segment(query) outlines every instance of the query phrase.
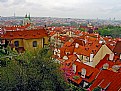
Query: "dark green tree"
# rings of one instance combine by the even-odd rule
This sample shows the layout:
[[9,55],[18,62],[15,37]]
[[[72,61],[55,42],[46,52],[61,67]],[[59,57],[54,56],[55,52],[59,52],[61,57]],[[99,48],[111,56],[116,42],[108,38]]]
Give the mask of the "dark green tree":
[[1,79],[2,87],[2,91],[64,91],[66,88],[66,82],[65,82],[61,72],[59,69],[59,64],[55,63],[53,59],[52,61],[51,55],[52,57],[52,52],[47,49],[43,49],[38,52],[34,53],[30,52],[26,52],[23,54],[21,54],[15,58],[14,57],[11,61],[10,59],[9,62],[6,67],[1,67],[2,76]]

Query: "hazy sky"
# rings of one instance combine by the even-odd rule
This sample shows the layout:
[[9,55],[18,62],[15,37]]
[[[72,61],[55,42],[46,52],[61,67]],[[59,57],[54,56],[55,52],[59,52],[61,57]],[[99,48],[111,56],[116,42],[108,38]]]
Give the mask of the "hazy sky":
[[14,12],[16,13],[16,16],[25,16],[25,14],[30,12],[32,17],[33,16],[48,17],[48,16],[53,17],[62,17],[79,18],[96,18],[94,19],[98,18],[105,19],[113,18],[120,19],[121,21],[121,0],[0,0],[0,16],[13,16]]

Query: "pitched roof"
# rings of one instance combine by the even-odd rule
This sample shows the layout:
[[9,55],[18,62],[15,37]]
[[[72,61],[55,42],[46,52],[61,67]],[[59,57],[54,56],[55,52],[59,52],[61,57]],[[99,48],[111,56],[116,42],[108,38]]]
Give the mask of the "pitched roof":
[[118,91],[121,87],[121,73],[117,73],[112,71],[106,70],[101,70],[99,74],[92,85],[91,85],[90,89],[92,90],[96,87],[99,86],[104,89],[106,89],[106,91]]
[[120,54],[121,56],[121,41],[117,41],[116,45],[113,51],[115,53],[119,56]]
[[72,45],[74,43],[72,42],[67,42],[62,46],[67,47],[68,47]]
[[45,30],[44,29],[41,29],[37,30],[31,30],[17,31],[9,31],[4,34],[2,38],[9,39],[27,39],[40,38],[48,36]]
[[79,39],[78,38],[74,39],[73,43],[78,43],[80,45],[84,46],[85,44],[85,43],[83,39]]
[[[104,66],[103,65],[107,63],[108,65],[109,63],[109,67],[108,70],[112,70],[112,66],[115,65],[121,65],[121,61],[117,60],[117,56],[115,55],[113,60],[115,61],[112,61],[108,60],[109,56],[109,54],[107,54],[96,66],[96,68],[100,69]],[[118,71],[119,73],[121,71],[121,67]]]
[[77,48],[74,49],[74,53],[75,51],[78,55],[79,54],[87,56],[90,56],[91,52],[92,53],[95,55],[101,47],[102,45],[101,44],[97,44],[94,42],[88,42],[85,46],[81,46],[81,45]]
[[29,27],[31,25],[29,24],[22,26],[15,25],[17,26],[5,26],[4,28],[6,31],[11,30],[16,30],[14,31],[18,30],[25,29]]
[[68,60],[64,61],[62,64],[62,68],[71,68],[73,63],[79,58],[74,54],[69,56],[68,55]]
[[[77,61],[76,60],[73,64],[77,65],[76,66],[76,71],[75,75],[70,76],[70,80],[71,80],[78,84],[83,80],[87,82],[89,82],[93,81],[95,77],[96,77],[98,72],[99,72],[99,70],[90,66],[89,66]],[[86,69],[86,78],[82,78],[78,73],[82,71],[81,70],[82,68]],[[79,76],[79,79],[78,80],[74,80],[73,77],[74,76]]]

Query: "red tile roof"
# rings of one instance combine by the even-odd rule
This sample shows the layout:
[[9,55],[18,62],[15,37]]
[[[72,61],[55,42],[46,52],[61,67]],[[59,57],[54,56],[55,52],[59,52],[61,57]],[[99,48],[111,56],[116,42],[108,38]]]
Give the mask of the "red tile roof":
[[66,55],[65,53],[66,47],[61,47],[60,49],[59,47],[60,53],[60,58],[64,58],[62,57]]
[[57,33],[55,31],[51,31],[49,34],[49,36],[52,36]]
[[96,68],[101,69],[105,63],[108,63],[109,64],[109,68],[110,68],[116,63],[114,63],[111,61],[107,60],[109,57],[108,53],[96,66]]
[[[119,90],[121,87],[121,73],[117,73],[112,71],[106,70],[102,70],[97,77],[94,82],[91,86],[91,88],[90,86],[91,91],[96,87],[99,86],[104,89],[106,89],[106,91],[119,91]],[[106,88],[107,86],[107,90]]]
[[9,31],[4,34],[2,38],[9,39],[27,39],[40,38],[48,36],[46,32],[46,30],[42,29],[38,30],[31,30],[17,31]]
[[67,47],[68,47],[72,45],[74,43],[72,42],[67,42],[62,46]]
[[70,46],[72,47],[66,47],[65,53],[66,52],[70,52],[70,55],[72,55],[74,51],[74,46]]
[[[109,67],[108,70],[112,70],[112,66],[115,65],[121,65],[121,61],[117,60],[117,56],[115,54],[114,59],[113,61],[108,60],[109,58],[109,54],[107,54],[96,66],[96,68],[100,69],[104,66],[103,65],[107,63],[108,65],[109,63]],[[121,71],[121,67],[118,71],[119,73]]]
[[[74,64],[78,67],[76,67],[76,71],[75,75],[72,75],[69,79],[73,81],[78,84],[82,81],[82,79],[87,82],[90,82],[94,80],[94,79],[97,75],[99,71],[98,69],[91,67],[80,62],[76,61],[72,64]],[[90,77],[88,78],[82,78],[78,73],[79,71],[80,73],[82,68],[85,68],[86,70],[86,76]],[[74,81],[73,76],[79,76],[80,77],[79,80],[75,80]]]
[[115,45],[107,44],[106,45],[109,49],[113,51],[113,50],[115,47]]
[[121,41],[117,41],[116,45],[113,51],[115,53],[119,56],[120,54],[121,56]]
[[24,26],[16,26],[18,25],[14,26],[5,26],[4,28],[6,31],[11,30],[15,30],[13,31],[24,29],[28,28],[30,25],[31,24],[28,24]]
[[74,39],[73,43],[78,43],[80,45],[84,46],[85,44],[85,43],[83,39],[79,39],[78,38]]
[[78,54],[86,56],[90,56],[90,55],[93,51],[94,56],[96,54],[101,47],[103,45],[99,44],[96,44],[94,41],[93,43],[91,42],[89,43],[84,46],[79,46],[79,48],[75,48],[74,51],[75,52]]

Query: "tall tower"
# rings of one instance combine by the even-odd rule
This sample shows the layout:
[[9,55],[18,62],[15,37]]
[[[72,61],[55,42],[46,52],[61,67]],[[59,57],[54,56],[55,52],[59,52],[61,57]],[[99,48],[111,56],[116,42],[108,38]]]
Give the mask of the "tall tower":
[[23,20],[23,25],[26,25],[31,23],[30,17],[30,13],[27,17],[27,14],[26,14]]
[[30,16],[30,12],[28,16],[29,20],[31,20]]

